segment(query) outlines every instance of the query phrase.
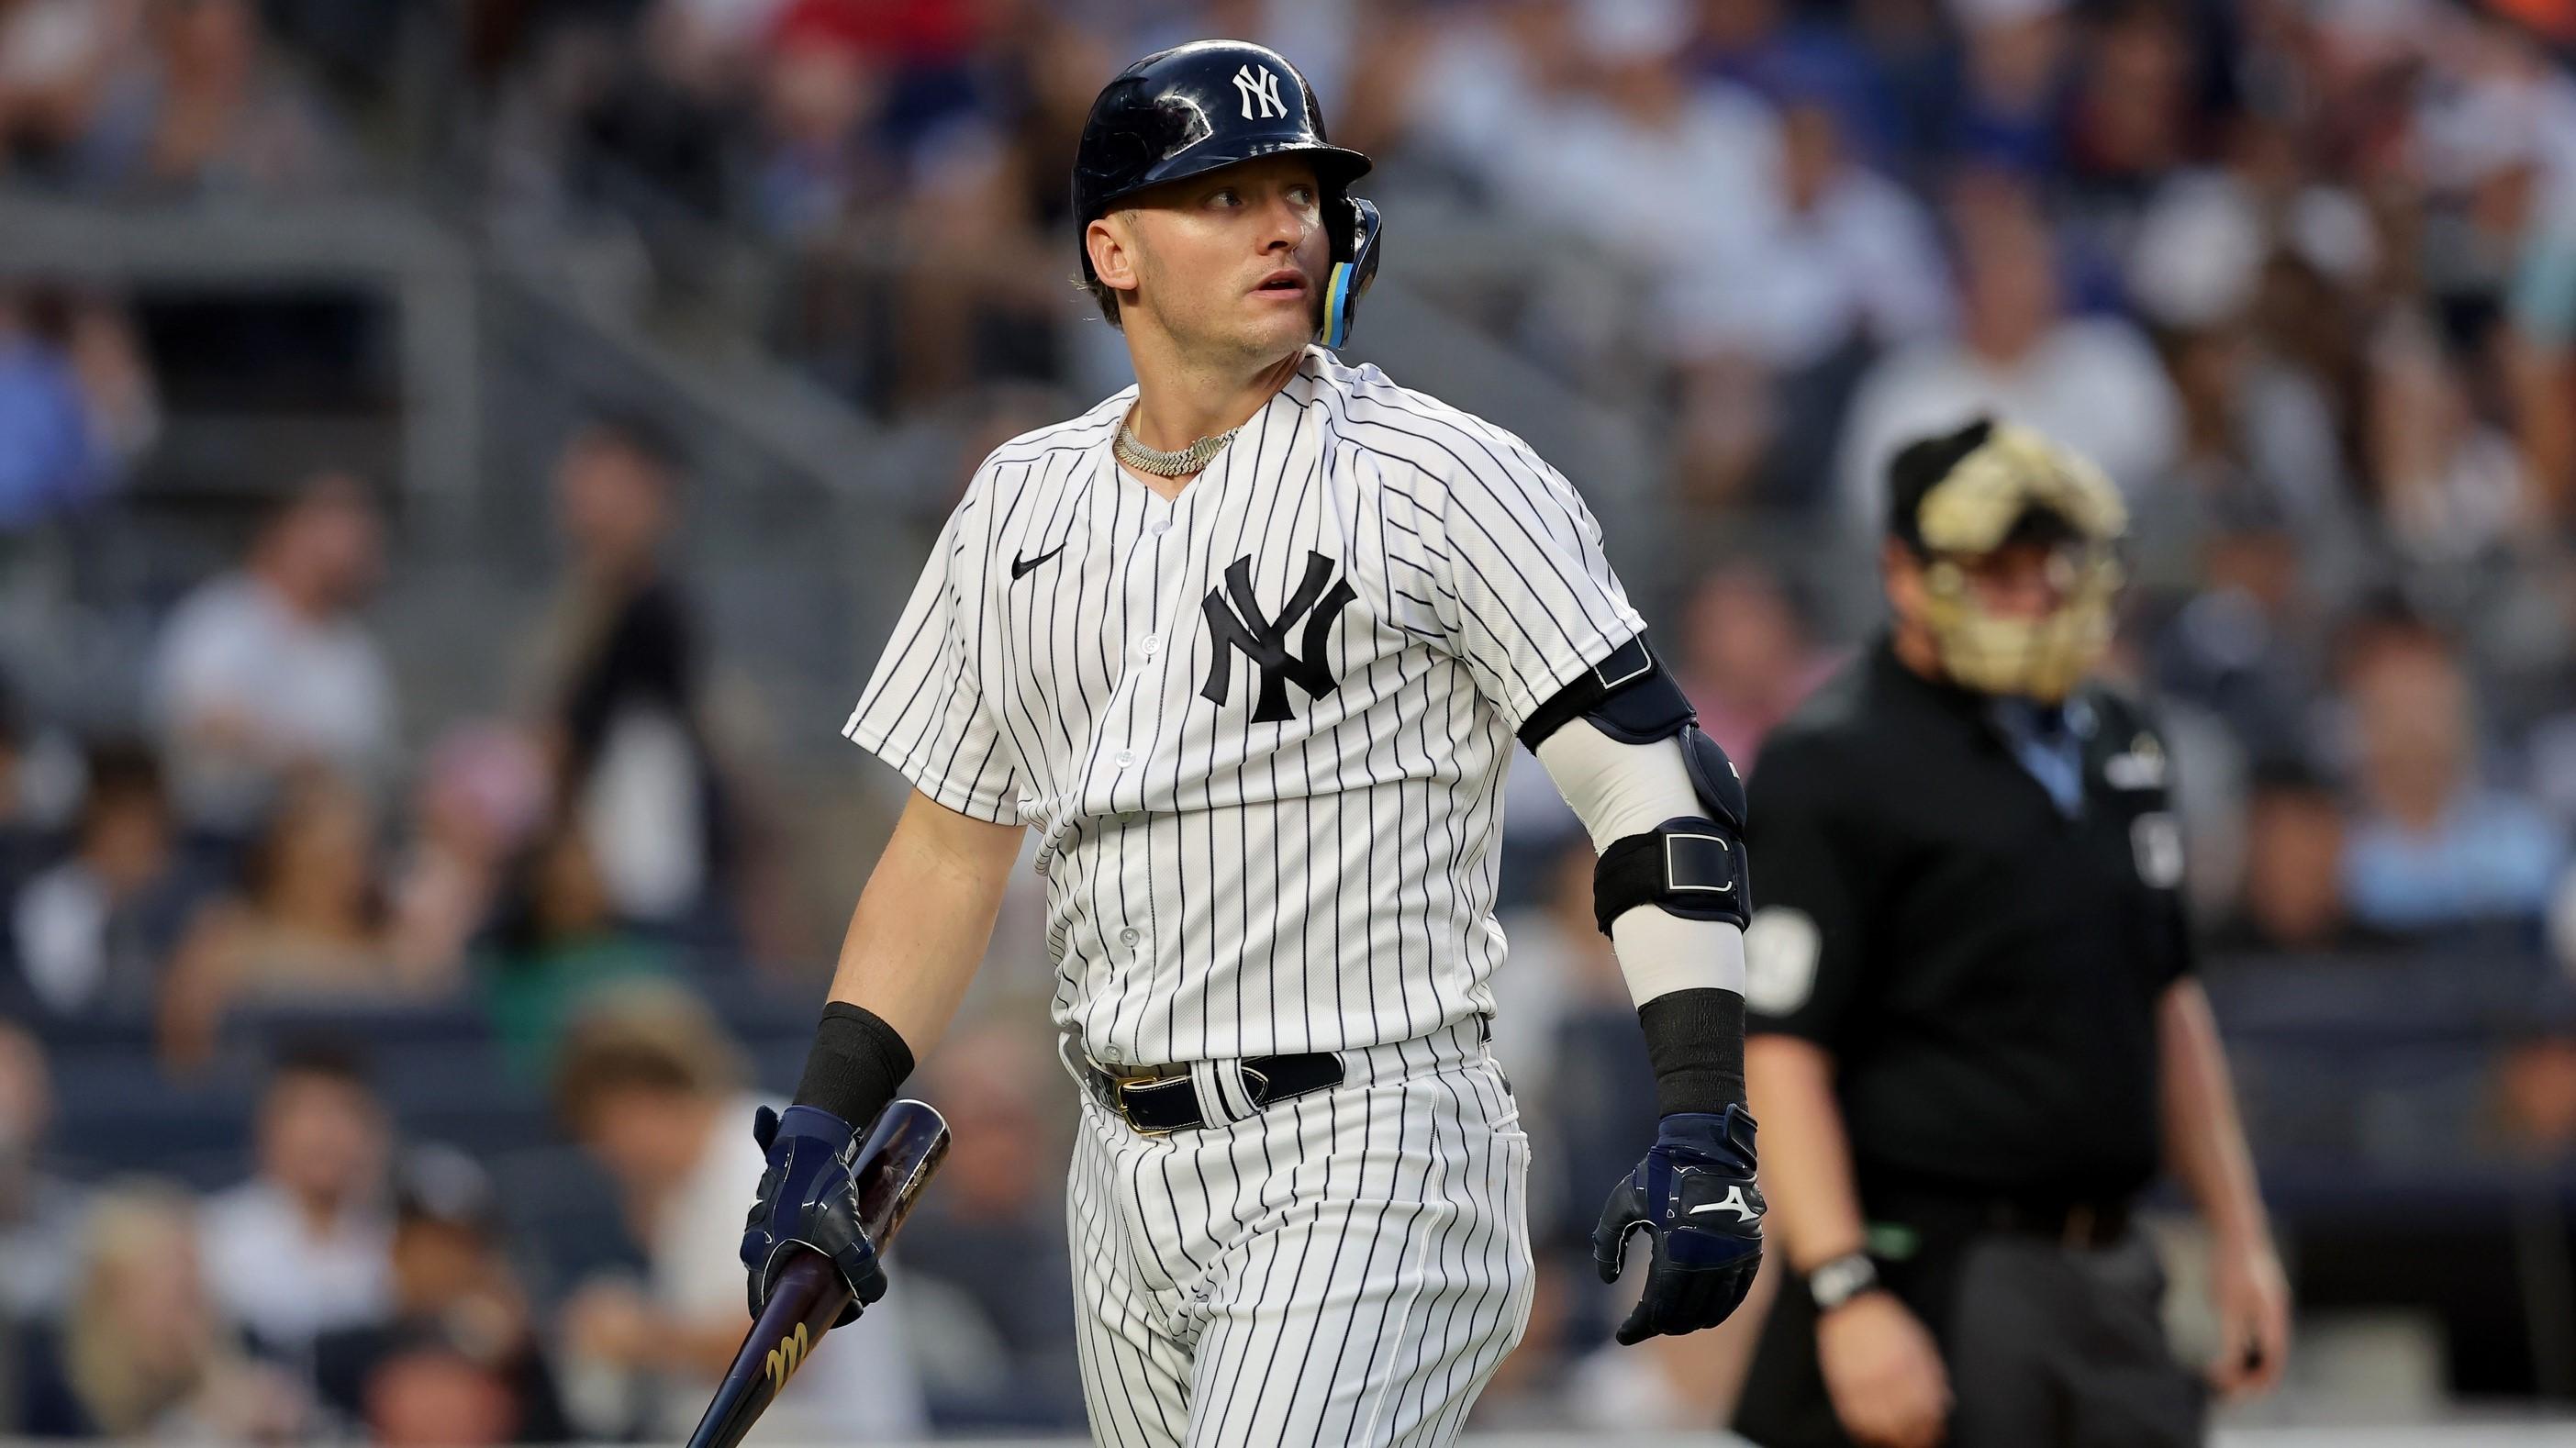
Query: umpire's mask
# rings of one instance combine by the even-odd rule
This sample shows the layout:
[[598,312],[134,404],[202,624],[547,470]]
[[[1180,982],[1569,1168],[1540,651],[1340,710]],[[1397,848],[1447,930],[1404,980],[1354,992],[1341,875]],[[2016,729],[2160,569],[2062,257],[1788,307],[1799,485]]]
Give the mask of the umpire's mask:
[[[1954,439],[1972,446],[1921,493],[1898,530],[1923,563],[1926,604],[1923,619],[1947,674],[1960,686],[1980,692],[2057,703],[2074,690],[2097,664],[2114,635],[2114,605],[2125,579],[2115,549],[2128,521],[2119,493],[2097,467],[2024,426],[1981,423]],[[2045,545],[2055,606],[2031,615],[2002,616],[1983,605],[1971,572],[1974,562],[2012,542]]]

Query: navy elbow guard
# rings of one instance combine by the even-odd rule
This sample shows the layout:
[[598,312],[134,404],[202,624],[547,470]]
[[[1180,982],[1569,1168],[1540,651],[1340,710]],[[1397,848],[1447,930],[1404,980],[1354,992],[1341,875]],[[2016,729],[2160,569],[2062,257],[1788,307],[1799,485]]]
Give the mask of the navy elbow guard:
[[1722,748],[1697,728],[1695,710],[1640,636],[1629,641],[1532,713],[1518,735],[1533,751],[1549,736],[1578,717],[1621,744],[1644,745],[1676,738],[1701,814],[1670,817],[1651,830],[1619,838],[1603,851],[1595,871],[1595,917],[1603,934],[1626,911],[1649,903],[1682,918],[1727,922],[1743,928],[1751,915],[1750,878],[1742,841],[1747,802],[1739,774]]
[[1654,830],[1620,838],[1604,851],[1596,865],[1594,894],[1597,924],[1606,935],[1619,915],[1640,905],[1653,904],[1679,917],[1747,925],[1751,911],[1749,867],[1743,845],[1744,789],[1729,757],[1693,723],[1682,727],[1680,741],[1694,792],[1706,813],[1663,820]]

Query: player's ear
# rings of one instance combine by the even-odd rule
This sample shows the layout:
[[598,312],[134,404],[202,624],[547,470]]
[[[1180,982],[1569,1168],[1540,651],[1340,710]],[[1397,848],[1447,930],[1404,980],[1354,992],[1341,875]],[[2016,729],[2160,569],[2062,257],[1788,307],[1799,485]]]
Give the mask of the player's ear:
[[1129,212],[1114,211],[1087,224],[1084,243],[1094,271],[1103,284],[1117,291],[1135,291],[1139,285],[1136,239]]
[[1882,545],[1881,561],[1886,593],[1891,608],[1898,618],[1910,618],[1919,611],[1922,594],[1922,564],[1908,545],[1899,539],[1889,538]]

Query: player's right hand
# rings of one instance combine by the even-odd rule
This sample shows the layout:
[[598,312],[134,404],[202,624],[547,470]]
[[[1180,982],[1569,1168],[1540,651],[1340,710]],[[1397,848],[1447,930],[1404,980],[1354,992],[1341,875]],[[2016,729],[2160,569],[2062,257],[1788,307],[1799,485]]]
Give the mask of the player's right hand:
[[830,1259],[854,1298],[835,1325],[846,1325],[887,1290],[876,1250],[862,1226],[853,1169],[858,1148],[857,1131],[840,1117],[813,1106],[793,1105],[782,1115],[763,1105],[756,1114],[753,1132],[769,1163],[747,1221],[740,1256],[747,1270],[750,1313],[758,1318],[791,1245],[806,1245]]
[[1931,1333],[1892,1293],[1871,1289],[1825,1314],[1817,1325],[1820,1368],[1835,1412],[1852,1438],[1876,1448],[1932,1448],[1943,1440],[1952,1399],[1946,1372]]

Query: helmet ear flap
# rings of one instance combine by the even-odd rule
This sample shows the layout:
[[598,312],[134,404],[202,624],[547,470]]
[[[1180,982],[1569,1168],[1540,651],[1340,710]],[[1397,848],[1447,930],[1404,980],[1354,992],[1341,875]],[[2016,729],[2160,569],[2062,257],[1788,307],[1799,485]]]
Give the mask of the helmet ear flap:
[[1345,195],[1337,199],[1337,206],[1348,210],[1335,229],[1333,250],[1336,258],[1326,285],[1322,342],[1328,349],[1343,346],[1351,333],[1359,301],[1375,278],[1379,262],[1379,242],[1382,224],[1378,210],[1370,200]]

